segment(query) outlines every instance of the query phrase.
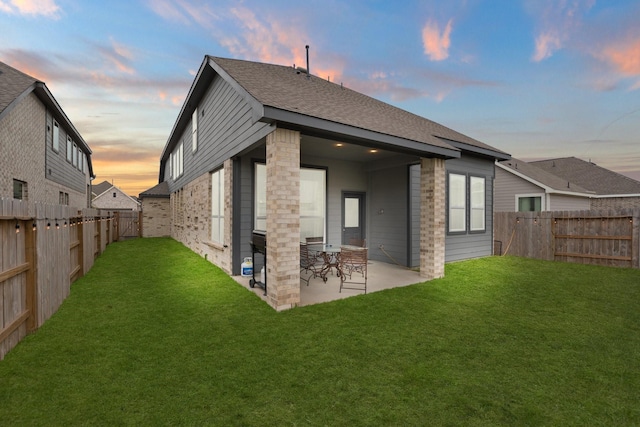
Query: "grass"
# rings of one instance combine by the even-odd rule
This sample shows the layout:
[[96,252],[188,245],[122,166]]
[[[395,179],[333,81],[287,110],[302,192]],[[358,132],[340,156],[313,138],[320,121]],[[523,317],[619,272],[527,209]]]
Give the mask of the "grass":
[[12,350],[0,364],[0,424],[9,426],[38,425],[345,425],[640,425],[640,271],[537,261],[511,257],[479,259],[447,265],[445,279],[277,313],[214,266],[171,239],[140,239],[110,245],[87,275],[73,284],[70,297],[47,323]]

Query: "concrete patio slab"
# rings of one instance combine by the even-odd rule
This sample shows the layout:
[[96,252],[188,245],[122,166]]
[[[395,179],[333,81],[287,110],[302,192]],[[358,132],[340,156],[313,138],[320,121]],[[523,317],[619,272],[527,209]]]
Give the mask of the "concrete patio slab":
[[[419,283],[426,281],[417,271],[393,264],[369,260],[368,265],[367,293]],[[333,272],[328,274],[326,283],[319,277],[310,279],[309,285],[301,281],[301,288],[300,295],[301,301],[300,305],[304,306],[326,302],[363,294],[365,292],[358,290],[344,289],[339,293],[340,279],[335,276],[335,268]],[[244,287],[257,295],[266,302],[263,289],[249,287],[250,277],[232,276],[234,280]],[[306,278],[308,273],[302,273]]]

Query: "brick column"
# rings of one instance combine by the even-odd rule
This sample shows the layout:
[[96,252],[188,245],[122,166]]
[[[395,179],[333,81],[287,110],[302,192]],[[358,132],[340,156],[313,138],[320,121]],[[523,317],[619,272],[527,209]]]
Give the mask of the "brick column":
[[266,159],[267,219],[266,223],[267,235],[267,301],[277,310],[292,308],[300,303],[300,272],[299,268],[300,214],[299,206],[300,164],[300,132],[283,129],[277,129],[266,137]]
[[421,198],[420,245],[420,276],[430,280],[437,278],[444,277],[445,245],[445,197],[446,193],[445,182],[445,160],[436,158],[421,158],[421,165],[420,192]]

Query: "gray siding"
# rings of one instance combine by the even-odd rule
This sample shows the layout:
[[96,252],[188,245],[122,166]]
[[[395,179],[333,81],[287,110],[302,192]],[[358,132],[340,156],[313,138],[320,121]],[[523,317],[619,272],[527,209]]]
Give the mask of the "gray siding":
[[[50,110],[47,110],[45,131],[46,137],[45,175],[47,179],[84,194],[86,193],[87,177],[89,173],[87,164],[84,173],[67,160],[67,131],[59,122],[59,151],[55,152],[52,146],[53,124],[54,119]],[[87,160],[85,156],[83,163]]]
[[584,197],[578,197],[565,195],[555,194],[550,194],[550,206],[548,206],[546,210],[551,211],[560,211],[583,210],[591,210],[591,199]]
[[198,106],[198,151],[192,152],[192,142],[191,125],[186,127],[181,137],[183,145],[183,175],[176,180],[171,179],[169,173],[171,160],[167,162],[165,172],[171,192],[175,191],[203,174],[211,171],[221,166],[225,160],[235,156],[244,149],[259,141],[267,134],[271,132],[270,126],[260,122],[253,123],[251,108],[236,91],[228,83],[217,75]]
[[[370,229],[368,242],[370,259],[393,263],[396,262],[403,265],[408,264],[408,209],[409,175],[407,166],[394,167],[396,168],[375,171],[371,173],[370,198]],[[379,245],[383,245],[382,250]]]
[[459,235],[454,235],[446,234],[445,245],[446,249],[445,258],[445,262],[474,258],[492,255],[493,249],[493,188],[494,172],[495,166],[493,160],[484,159],[463,154],[461,158],[448,160],[446,161],[445,166],[447,171],[458,172],[464,172],[471,175],[486,177],[485,222],[486,227],[485,232],[479,233],[470,233]]
[[508,212],[512,212],[516,210],[516,195],[529,194],[545,193],[545,189],[533,184],[526,180],[504,170],[496,166],[495,185],[495,204],[494,208],[496,212],[504,211]]

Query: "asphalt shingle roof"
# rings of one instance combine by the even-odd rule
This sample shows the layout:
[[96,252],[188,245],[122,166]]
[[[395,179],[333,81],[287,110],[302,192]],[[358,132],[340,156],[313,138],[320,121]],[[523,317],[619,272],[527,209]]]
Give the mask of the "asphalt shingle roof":
[[38,80],[19,71],[0,61],[0,114],[17,98],[31,86],[38,81]]
[[588,189],[579,185],[572,181],[546,171],[530,162],[528,162],[514,158],[500,162],[500,164],[524,175],[548,187],[558,191],[568,191],[572,192],[589,193]]
[[149,189],[148,189],[138,195],[140,198],[149,197],[170,197],[170,193],[167,181],[164,181],[160,183]]
[[313,75],[307,77],[306,73],[292,67],[241,60],[215,57],[209,57],[217,64],[246,91],[263,105],[283,110],[354,127],[423,143],[442,148],[453,148],[447,141],[454,141],[495,152],[507,154],[497,149],[423,117],[414,114],[337,84]]
[[573,157],[568,157],[529,162],[534,166],[581,186],[599,195],[632,194],[640,194],[640,182],[592,163]]

